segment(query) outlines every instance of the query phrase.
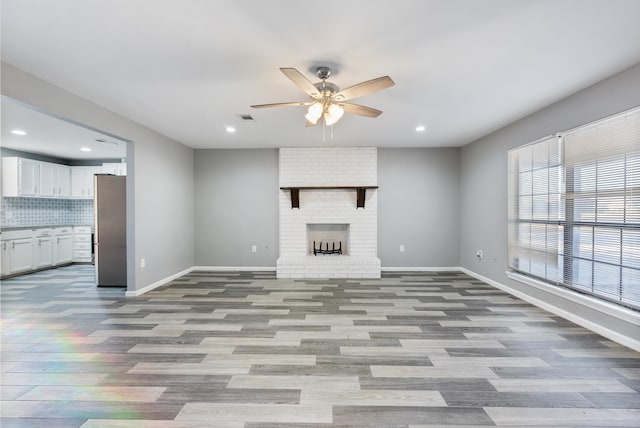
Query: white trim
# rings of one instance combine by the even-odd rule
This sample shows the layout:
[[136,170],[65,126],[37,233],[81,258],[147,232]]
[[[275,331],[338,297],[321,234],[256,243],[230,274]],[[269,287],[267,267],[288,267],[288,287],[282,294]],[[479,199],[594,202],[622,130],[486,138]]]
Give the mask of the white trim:
[[[618,332],[569,312],[550,303],[536,298],[491,279],[464,268],[460,268],[463,272],[482,281],[517,297],[534,305],[564,318],[603,336],[609,339],[632,349],[636,351],[640,351],[640,341],[624,335]],[[598,311],[593,304],[585,304],[584,296],[574,293],[569,296],[553,293],[561,297],[568,298],[573,302],[580,304]],[[614,314],[599,310],[614,317],[637,325],[637,321],[634,322]],[[535,287],[544,291],[549,292],[548,288]]]
[[132,291],[126,291],[125,294],[126,297],[136,297],[148,292],[152,290],[168,283],[180,277],[189,273],[193,270],[193,267],[184,270],[175,274],[169,276],[153,283],[141,289]]
[[464,268],[458,267],[382,267],[380,271],[395,272],[435,272],[439,271],[450,272],[460,271]]
[[190,271],[270,271],[268,272],[276,271],[276,267],[271,266],[269,267],[257,267],[235,266],[193,266]]
[[565,288],[548,284],[542,281],[513,272],[508,271],[506,273],[508,278],[534,287],[538,289],[558,296],[567,299],[608,315],[639,326],[640,328],[640,312],[603,300]]

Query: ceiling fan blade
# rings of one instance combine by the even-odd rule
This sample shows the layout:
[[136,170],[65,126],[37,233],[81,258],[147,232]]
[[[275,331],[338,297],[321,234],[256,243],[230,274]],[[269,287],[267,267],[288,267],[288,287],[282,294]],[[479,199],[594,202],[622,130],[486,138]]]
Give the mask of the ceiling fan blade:
[[276,107],[297,106],[307,106],[312,104],[312,102],[285,102],[281,103],[274,103],[266,104],[252,105],[249,107],[256,108],[269,108]]
[[362,96],[385,89],[394,85],[395,84],[389,76],[385,76],[360,83],[347,88],[335,94],[333,98],[337,101],[347,100]]
[[297,69],[285,67],[286,68],[280,68],[281,72],[288,78],[297,86],[310,96],[313,98],[317,98],[319,96],[319,92],[317,88],[301,73]]
[[351,103],[338,103],[343,107],[346,112],[362,116],[375,118],[382,114],[382,111],[373,108]]

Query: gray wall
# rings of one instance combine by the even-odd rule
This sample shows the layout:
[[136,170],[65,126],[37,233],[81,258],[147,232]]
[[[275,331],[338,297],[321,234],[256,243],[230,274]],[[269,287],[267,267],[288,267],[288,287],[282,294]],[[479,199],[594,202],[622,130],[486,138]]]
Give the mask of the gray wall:
[[[390,267],[454,267],[460,265],[459,250],[460,235],[459,231],[460,217],[460,148],[380,149],[378,151],[378,253],[383,268]],[[405,245],[405,252],[401,254],[399,250],[400,244]]]
[[[278,256],[278,150],[221,150],[194,150],[195,204],[194,224],[195,232],[195,262],[196,266],[259,267],[274,267]],[[460,152],[458,148],[440,149],[378,149],[378,253],[384,267],[444,267],[459,266]],[[253,244],[258,245],[258,253],[250,253]],[[399,253],[399,244],[405,245],[405,253]]]
[[[250,150],[242,150],[220,149],[220,150],[194,150],[195,204],[194,222],[195,236],[195,266],[254,267],[275,267],[278,254],[278,149]],[[257,253],[251,253],[251,245],[257,245]]]
[[[617,331],[623,332],[640,341],[640,329],[590,310],[582,306],[559,298],[507,278],[505,272],[508,263],[507,252],[507,153],[508,149],[533,141],[545,136],[590,122],[636,106],[640,105],[640,64],[573,95],[462,148],[461,157],[461,261],[463,267],[519,291]],[[484,250],[484,260],[478,261],[474,255],[478,249]]]
[[[1,94],[59,118],[82,124],[132,142],[127,145],[127,212],[128,292],[134,292],[193,266],[193,205],[193,150],[141,125],[7,64],[2,62]],[[141,269],[139,261],[145,257],[146,267]]]

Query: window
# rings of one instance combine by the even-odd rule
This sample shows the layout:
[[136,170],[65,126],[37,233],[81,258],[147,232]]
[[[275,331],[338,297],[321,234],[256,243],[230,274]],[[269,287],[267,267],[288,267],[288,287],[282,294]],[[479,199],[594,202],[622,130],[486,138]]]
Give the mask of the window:
[[509,152],[509,267],[514,271],[638,309],[640,305],[640,108],[514,149]]

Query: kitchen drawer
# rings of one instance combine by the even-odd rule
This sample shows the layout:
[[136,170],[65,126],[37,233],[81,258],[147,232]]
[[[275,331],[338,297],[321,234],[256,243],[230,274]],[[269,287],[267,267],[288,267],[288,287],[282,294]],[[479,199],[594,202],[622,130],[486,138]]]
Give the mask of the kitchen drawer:
[[77,250],[91,250],[91,243],[89,242],[75,242],[74,245],[74,249]]
[[44,228],[40,229],[35,229],[34,232],[34,236],[37,237],[42,237],[51,236],[53,233],[53,229],[49,228]]
[[73,253],[74,259],[81,258],[91,258],[91,251],[89,250],[75,250],[75,248]]
[[91,241],[91,235],[89,234],[76,234],[78,233],[74,234],[74,242],[78,243],[82,242],[86,242],[90,243]]
[[53,230],[53,234],[56,235],[67,235],[72,234],[73,230],[71,227],[61,227],[59,228],[54,228]]
[[92,230],[93,229],[89,226],[77,226],[73,228],[75,234],[91,234]]

